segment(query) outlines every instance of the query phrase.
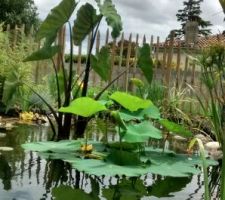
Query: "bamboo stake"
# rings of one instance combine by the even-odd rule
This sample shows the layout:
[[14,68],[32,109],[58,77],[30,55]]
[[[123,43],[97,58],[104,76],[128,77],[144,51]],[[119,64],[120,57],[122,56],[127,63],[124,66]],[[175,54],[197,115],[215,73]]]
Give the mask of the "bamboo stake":
[[126,66],[125,81],[125,89],[126,93],[128,90],[129,80],[129,76],[130,70],[129,72],[130,66],[130,62],[129,64],[131,53],[132,38],[132,34],[130,34],[129,39],[128,48],[126,60]]
[[115,56],[116,52],[115,53],[116,48],[115,50],[116,46],[116,39],[113,40],[111,55],[111,66],[109,80],[109,84],[111,82],[113,78],[114,64],[115,60]]
[[[120,51],[119,60],[119,64],[117,70],[117,75],[119,75],[121,67],[122,67],[123,57],[124,43],[124,33],[122,33],[120,43],[121,41],[120,46]],[[119,87],[119,78],[117,81],[117,87]]]
[[176,89],[178,89],[180,78],[180,69],[181,55],[181,44],[179,40],[178,45],[177,52],[177,56],[176,71]]

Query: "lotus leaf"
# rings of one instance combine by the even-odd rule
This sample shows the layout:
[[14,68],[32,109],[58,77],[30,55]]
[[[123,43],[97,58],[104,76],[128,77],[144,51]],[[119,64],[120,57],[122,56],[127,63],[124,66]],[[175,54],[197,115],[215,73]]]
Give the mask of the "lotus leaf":
[[100,111],[106,110],[106,107],[99,102],[89,97],[80,97],[71,102],[71,104],[67,107],[61,107],[59,110],[59,112],[71,113],[77,115],[79,115],[85,117],[89,117],[95,114]]
[[132,124],[127,126],[127,130],[124,135],[123,140],[127,142],[135,142],[133,143],[141,142],[145,142],[148,138],[161,139],[162,139],[162,134],[160,130],[154,127],[152,123],[147,121],[144,121],[144,122],[137,124]]
[[74,151],[79,150],[83,141],[84,140],[70,140],[72,141],[66,140],[62,140],[58,142],[48,141],[39,142],[29,143],[22,144],[22,147],[26,150],[32,151],[45,152],[53,152],[57,153],[76,152]]
[[[72,167],[80,171],[99,176],[104,175],[112,176],[117,175],[136,176],[140,176],[149,173],[157,174],[165,176],[180,177],[186,177],[192,174],[197,174],[201,172],[199,168],[196,168],[196,165],[201,166],[202,161],[199,157],[195,156],[190,157],[186,155],[182,155],[169,152],[162,153],[162,150],[149,148],[146,148],[145,155],[140,157],[143,164],[132,166],[122,166],[110,163],[103,160],[91,159],[82,159],[82,157],[78,156],[74,153],[76,150],[80,149],[80,145],[81,141],[78,141],[74,141],[50,142],[42,142],[38,143],[26,144],[22,145],[22,147],[29,150],[33,150],[41,152],[41,156],[43,154],[46,159],[48,154],[50,158],[55,159],[61,159],[64,161],[71,163]],[[207,160],[207,165],[215,165],[218,163],[211,160]],[[102,151],[102,155],[106,155],[108,154]],[[149,160],[150,165],[144,163]]]
[[136,111],[140,109],[144,109],[149,107],[153,103],[149,100],[145,100],[140,98],[136,96],[134,96],[124,92],[122,92],[116,91],[118,92],[114,92],[109,98],[115,101],[125,108],[132,112]]

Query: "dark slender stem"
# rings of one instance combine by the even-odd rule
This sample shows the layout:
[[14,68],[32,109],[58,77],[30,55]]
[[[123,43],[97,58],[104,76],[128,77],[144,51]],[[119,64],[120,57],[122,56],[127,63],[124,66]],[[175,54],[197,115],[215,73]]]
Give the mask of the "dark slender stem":
[[72,78],[73,72],[72,74],[73,62],[73,45],[72,32],[72,28],[70,22],[68,22],[69,26],[70,38],[70,59],[69,74],[68,85],[66,93],[66,97],[65,101],[64,106],[68,106],[70,102],[71,93],[72,83]]
[[66,99],[67,82],[67,77],[65,69],[64,61],[63,56],[61,53],[60,56],[61,54],[62,66],[63,79],[64,83],[64,95]]
[[125,70],[121,73],[107,85],[96,95],[95,100],[98,100],[105,91],[118,79],[128,70]]
[[53,123],[49,116],[46,114],[46,116],[50,124],[51,128],[53,132],[53,137],[52,135],[51,141],[53,141],[56,136],[56,131]]
[[32,87],[25,83],[22,83],[25,85],[34,93],[43,101],[52,113],[57,123],[59,123],[59,119],[54,109],[53,110],[53,106],[52,108],[51,105],[39,94],[35,91]]
[[58,75],[55,63],[53,59],[51,59],[52,61],[55,74],[56,83],[57,87],[57,94],[58,98],[57,96],[58,100],[58,108],[62,107],[61,106],[61,99],[60,95],[59,80]]
[[94,34],[92,30],[92,35],[91,39],[90,48],[88,54],[87,61],[85,69],[85,73],[83,82],[84,86],[83,84],[82,94],[82,97],[86,96],[87,92],[88,85],[89,75],[91,64],[90,62],[91,54],[94,44],[95,40],[98,30],[101,20],[101,18],[98,23],[94,32]]

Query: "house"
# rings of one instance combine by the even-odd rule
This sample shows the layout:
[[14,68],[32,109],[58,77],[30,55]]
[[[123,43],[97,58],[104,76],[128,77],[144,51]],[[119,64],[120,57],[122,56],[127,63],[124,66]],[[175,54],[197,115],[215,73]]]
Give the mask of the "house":
[[[217,43],[224,44],[225,46],[225,33],[221,33],[223,34],[212,35],[204,37],[199,37],[196,43],[187,45],[185,42],[185,40],[175,39],[172,46],[173,51],[172,58],[171,66],[172,68],[176,68],[177,67],[177,63],[180,62],[180,65],[179,65],[181,69],[184,69],[188,62],[187,57],[187,55],[194,55],[201,50],[209,47]],[[165,42],[157,43],[159,44],[154,43],[153,46],[154,52],[154,56],[157,61],[157,67],[167,66],[168,55],[169,49],[171,49],[170,41],[166,40]]]

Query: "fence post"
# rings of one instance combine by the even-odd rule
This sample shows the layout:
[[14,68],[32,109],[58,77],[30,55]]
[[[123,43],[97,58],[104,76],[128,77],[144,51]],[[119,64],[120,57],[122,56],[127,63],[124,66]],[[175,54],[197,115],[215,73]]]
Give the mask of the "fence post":
[[126,66],[125,81],[125,90],[127,93],[128,89],[129,80],[129,76],[130,70],[129,72],[130,68],[130,62],[129,64],[130,60],[131,52],[132,38],[132,34],[130,34],[129,38],[128,49],[126,59]]
[[[120,50],[119,61],[117,70],[117,74],[121,73],[120,72],[121,66],[122,68],[123,57],[124,43],[124,33],[122,33],[120,43]],[[117,81],[117,87],[119,87],[119,78]]]
[[178,41],[177,53],[177,57],[176,72],[176,89],[178,89],[180,78],[180,68],[181,54],[181,43],[182,42]]

